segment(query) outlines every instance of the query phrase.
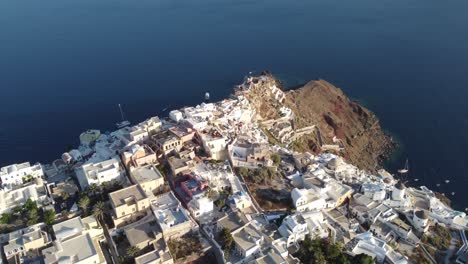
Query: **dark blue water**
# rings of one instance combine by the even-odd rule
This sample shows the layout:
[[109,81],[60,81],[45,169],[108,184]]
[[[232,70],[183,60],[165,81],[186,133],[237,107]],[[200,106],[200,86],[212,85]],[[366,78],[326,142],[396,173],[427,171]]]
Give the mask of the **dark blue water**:
[[[467,168],[468,126],[468,2],[464,0],[250,0],[115,0],[44,0],[40,1],[2,0],[0,6],[0,165],[26,160],[46,162],[59,157],[67,145],[77,145],[79,133],[88,128],[111,129],[119,117],[117,104],[122,103],[130,120],[136,122],[152,115],[161,114],[161,110],[201,102],[205,91],[209,91],[214,99],[224,98],[248,71],[268,69],[293,83],[322,77],[340,87],[349,95],[362,101],[380,117],[384,127],[400,138],[403,146],[400,154],[390,166],[395,169],[409,157],[412,177],[420,179],[419,183],[447,193],[455,191],[455,196],[451,197],[459,208],[468,206],[468,196],[463,192],[468,186]],[[452,182],[437,188],[435,184],[449,178]]]

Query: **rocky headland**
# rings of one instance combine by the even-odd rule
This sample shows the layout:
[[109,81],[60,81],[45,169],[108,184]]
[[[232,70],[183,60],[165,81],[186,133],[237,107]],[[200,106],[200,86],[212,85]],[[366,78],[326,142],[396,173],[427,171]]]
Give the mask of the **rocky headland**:
[[[280,110],[285,107],[292,110],[292,125],[295,130],[315,125],[317,129],[314,133],[304,135],[291,142],[290,147],[298,151],[310,151],[314,153],[320,153],[325,151],[334,152],[345,158],[348,162],[368,171],[374,172],[380,168],[383,160],[387,158],[395,145],[390,136],[383,131],[376,115],[368,109],[349,99],[342,90],[324,80],[315,80],[293,90],[278,92],[281,88],[281,83],[271,73],[262,73],[259,80],[252,80],[253,85],[250,85],[249,90],[245,95],[250,102],[255,108],[260,121],[280,119],[284,116]],[[325,144],[337,144],[341,146],[340,150],[323,149]],[[279,89],[270,89],[275,86]]]

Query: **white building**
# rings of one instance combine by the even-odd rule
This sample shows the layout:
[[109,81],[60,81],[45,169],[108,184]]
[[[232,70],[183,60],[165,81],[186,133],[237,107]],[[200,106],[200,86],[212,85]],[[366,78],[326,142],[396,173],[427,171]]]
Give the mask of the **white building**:
[[[19,255],[21,257],[25,256],[27,251],[32,250],[36,250],[44,246],[51,241],[45,229],[44,223],[40,223],[35,225],[31,226],[5,234],[0,237],[0,241],[3,246],[3,250],[7,259],[9,259]],[[20,260],[22,263],[23,259]]]
[[454,210],[443,203],[436,197],[431,197],[429,201],[430,201],[430,215],[431,219],[444,224],[449,225],[454,228],[460,229],[468,227],[468,216],[463,212]]
[[213,202],[212,200],[207,197],[201,196],[202,197],[196,196],[188,203],[188,208],[189,210],[195,218],[198,218],[212,212],[214,207]]
[[303,177],[304,187],[313,191],[322,198],[326,200],[326,207],[331,208],[337,207],[343,204],[347,199],[351,198],[353,190],[350,186],[343,184],[334,179],[324,176],[320,176],[316,177]]
[[154,116],[138,124],[138,125],[136,126],[145,131],[149,134],[153,134],[160,131],[162,127],[162,123],[158,116]]
[[202,142],[203,147],[210,157],[217,160],[223,160],[227,158],[227,140],[215,127],[210,129],[205,129],[198,132],[199,136]]
[[229,200],[231,204],[232,205],[236,208],[242,211],[252,206],[252,200],[242,185],[238,177],[232,175],[232,177],[229,177],[229,181],[231,185],[232,195],[230,195]]
[[32,166],[31,166],[29,162],[25,162],[20,164],[14,164],[0,168],[0,175],[1,185],[3,186],[11,184],[16,185],[20,185],[23,183],[23,179],[26,180],[33,178],[42,178],[44,174],[41,164],[38,163]]
[[184,112],[186,117],[189,118],[193,118],[210,119],[213,117],[215,109],[215,104],[211,103],[203,103],[194,107],[188,107],[184,108]]
[[130,173],[132,179],[134,183],[138,184],[144,190],[147,195],[151,196],[152,193],[156,191],[160,191],[164,185],[165,181],[163,177],[157,168],[153,165],[146,165],[146,166],[134,169]]
[[156,218],[159,225],[166,241],[172,237],[179,237],[192,231],[196,230],[197,225],[193,222],[188,213],[181,205],[179,201],[172,192],[169,192],[158,196],[151,201],[151,209]]
[[314,193],[312,190],[302,189],[300,189],[296,188],[292,190],[291,195],[293,202],[294,205],[297,211],[301,212],[308,211],[320,210],[325,208],[326,207],[326,203],[324,199]]
[[14,207],[23,205],[28,199],[38,202],[37,203],[40,208],[44,203],[48,203],[49,199],[47,195],[46,189],[42,179],[38,178],[33,182],[16,188],[10,189],[5,187],[0,189],[0,213],[10,212]]
[[415,210],[413,214],[413,224],[417,231],[418,230],[420,232],[425,232],[428,230],[429,226],[429,214],[427,211],[423,210]]
[[53,228],[56,239],[51,246],[43,250],[42,252],[45,258],[45,264],[72,263],[80,263],[87,264],[106,263],[99,242],[103,238],[103,230],[93,216],[90,216],[85,218],[78,217],[67,220],[58,224],[53,225]]
[[288,247],[298,243],[299,242],[304,240],[309,233],[308,227],[306,222],[304,218],[299,212],[293,215],[289,215],[284,218],[282,223],[278,230],[281,235],[287,239],[287,243]]
[[329,232],[329,226],[323,215],[324,214],[320,211],[311,211],[302,213],[304,219],[307,224],[307,227],[309,231],[309,235],[312,237],[326,238],[328,236]]
[[90,129],[80,134],[79,138],[80,140],[80,144],[84,146],[89,146],[93,143],[99,138],[101,134],[99,130],[96,130]]
[[235,251],[245,260],[252,258],[260,254],[261,246],[264,241],[264,238],[262,234],[254,225],[248,224],[242,228],[235,231],[232,234],[234,241],[235,247]]
[[386,197],[386,192],[385,187],[383,184],[368,182],[366,182],[362,184],[361,188],[361,192],[366,196],[375,201],[383,201]]
[[104,182],[108,182],[114,180],[121,181],[125,181],[125,171],[121,167],[119,161],[115,158],[95,163],[88,163],[83,165],[77,169],[76,174],[81,187],[83,189],[92,184],[100,185]]
[[182,120],[183,118],[183,113],[178,110],[172,110],[174,111],[170,111],[169,116],[170,119],[176,122],[178,122]]
[[410,199],[411,198],[406,195],[406,186],[400,181],[393,186],[392,190],[391,199],[387,199],[383,202],[391,207],[409,207],[411,204]]
[[399,201],[403,200],[405,196],[405,190],[406,188],[404,184],[400,181],[394,186],[392,193],[392,200]]
[[409,262],[405,257],[393,250],[394,249],[390,246],[383,240],[373,236],[371,232],[366,232],[359,234],[348,243],[347,243],[345,247],[348,253],[352,256],[361,254],[365,254],[370,256],[374,259],[376,263],[384,263],[405,264]]
[[194,174],[199,176],[205,180],[209,184],[211,189],[219,192],[231,186],[230,179],[236,177],[232,172],[232,170],[228,164],[218,165],[219,164],[201,163],[197,163],[193,169]]
[[390,221],[398,217],[398,213],[390,207],[384,204],[379,204],[378,206],[368,211],[369,220],[372,224],[373,223],[378,219],[382,220],[383,221]]

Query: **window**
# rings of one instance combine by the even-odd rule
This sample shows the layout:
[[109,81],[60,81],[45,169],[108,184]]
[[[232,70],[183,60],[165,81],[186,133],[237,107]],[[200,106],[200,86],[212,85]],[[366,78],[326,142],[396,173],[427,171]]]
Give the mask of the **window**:
[[122,212],[122,216],[126,215],[125,214],[125,212]]

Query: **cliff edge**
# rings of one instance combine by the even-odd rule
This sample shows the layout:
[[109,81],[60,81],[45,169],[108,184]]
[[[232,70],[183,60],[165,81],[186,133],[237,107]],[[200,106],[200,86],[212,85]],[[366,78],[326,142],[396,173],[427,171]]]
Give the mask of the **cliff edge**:
[[[277,131],[278,128],[269,128],[273,135],[281,135],[280,141],[292,149],[300,152],[309,151],[314,153],[327,152],[335,153],[343,157],[348,161],[362,169],[374,172],[379,169],[382,161],[386,159],[393,148],[394,144],[389,136],[383,132],[378,119],[371,111],[351,100],[338,88],[324,80],[311,81],[299,88],[285,92],[281,90],[279,81],[272,75],[268,73],[264,73],[258,77],[247,78],[237,91],[241,91],[254,107],[257,113],[257,118],[260,123],[279,124],[284,131],[284,123],[287,118],[291,125],[291,132]],[[304,131],[308,129],[308,133],[297,133],[297,131]]]

